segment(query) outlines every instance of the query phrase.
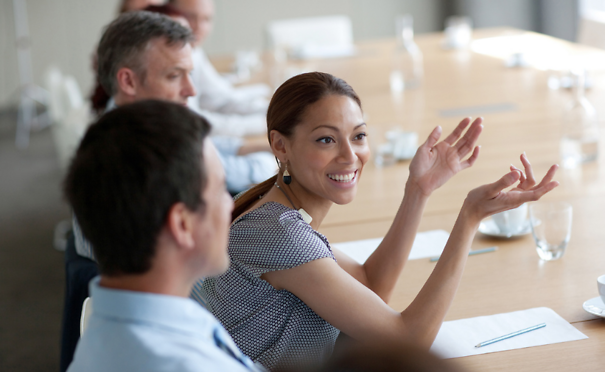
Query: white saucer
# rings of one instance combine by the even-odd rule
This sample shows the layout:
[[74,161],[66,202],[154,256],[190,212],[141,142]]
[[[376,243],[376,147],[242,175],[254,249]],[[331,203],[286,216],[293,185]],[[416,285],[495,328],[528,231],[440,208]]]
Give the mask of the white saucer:
[[485,235],[501,238],[511,238],[523,236],[531,233],[531,225],[529,220],[526,220],[524,225],[522,229],[516,233],[502,232],[493,220],[491,218],[481,221],[478,231]]
[[583,309],[589,313],[597,316],[605,318],[605,305],[602,300],[600,296],[590,299],[583,303]]

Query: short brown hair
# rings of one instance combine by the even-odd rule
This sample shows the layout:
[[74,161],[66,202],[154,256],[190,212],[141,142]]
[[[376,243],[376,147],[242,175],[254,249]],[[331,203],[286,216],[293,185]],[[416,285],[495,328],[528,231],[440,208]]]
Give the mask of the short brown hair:
[[210,125],[207,120],[181,105],[163,101],[140,101],[135,103],[122,106],[105,114],[95,123],[89,127],[77,150],[64,181],[64,195],[72,207],[85,236],[91,242],[102,274],[112,276],[123,274],[140,274],[149,271],[156,250],[157,238],[173,205],[182,202],[189,210],[203,213],[205,204],[201,192],[207,186],[207,173],[203,157],[204,139],[209,135]]

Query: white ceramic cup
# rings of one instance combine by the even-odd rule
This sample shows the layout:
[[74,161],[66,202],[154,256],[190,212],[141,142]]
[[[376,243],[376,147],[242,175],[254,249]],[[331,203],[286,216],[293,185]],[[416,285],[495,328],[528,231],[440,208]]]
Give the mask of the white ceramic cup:
[[391,130],[386,133],[387,139],[393,148],[393,154],[396,160],[402,160],[409,159],[413,158],[417,150],[418,146],[418,134],[415,132],[407,132],[399,130]]
[[516,234],[520,232],[525,226],[527,222],[527,213],[528,207],[525,203],[517,208],[498,213],[492,216],[494,222],[498,228],[501,233],[510,234]]
[[605,304],[605,275],[603,275],[597,278],[597,282],[599,294],[604,304]]

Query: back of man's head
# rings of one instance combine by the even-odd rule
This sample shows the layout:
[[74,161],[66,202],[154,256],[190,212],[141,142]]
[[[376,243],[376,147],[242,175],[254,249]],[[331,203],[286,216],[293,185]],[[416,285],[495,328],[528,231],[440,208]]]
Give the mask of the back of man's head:
[[100,83],[108,94],[112,96],[118,92],[118,85],[116,77],[117,73],[120,68],[126,67],[132,70],[143,80],[145,79],[145,64],[144,53],[152,40],[162,38],[170,45],[178,44],[183,45],[192,41],[193,37],[190,30],[167,16],[145,11],[138,11],[122,14],[108,26],[103,35],[97,49],[98,66],[97,73]]
[[167,215],[174,204],[181,202],[192,212],[204,207],[201,191],[207,185],[207,173],[202,156],[204,139],[211,129],[207,121],[183,106],[162,101],[143,101],[118,108],[104,115],[88,129],[69,168],[64,184],[64,193],[80,223],[83,233],[92,242],[102,275],[142,274],[150,269],[155,252],[158,236],[165,224]]

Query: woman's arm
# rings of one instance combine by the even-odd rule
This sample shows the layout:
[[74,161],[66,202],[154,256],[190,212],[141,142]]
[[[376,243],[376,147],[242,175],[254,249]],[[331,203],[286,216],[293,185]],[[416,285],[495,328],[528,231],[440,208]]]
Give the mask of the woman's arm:
[[[410,175],[407,182],[404,197],[392,225],[379,246],[362,266],[348,258],[344,253],[335,250],[335,254],[341,267],[350,274],[381,297],[384,301],[388,302],[397,279],[407,260],[413,244],[424,208],[431,193],[460,171],[471,166],[477,158],[479,153],[479,147],[475,145],[482,130],[482,118],[476,119],[463,136],[464,130],[471,122],[470,118],[465,118],[446,139],[438,143],[441,132],[441,127],[435,128],[426,141],[418,150],[410,165]],[[470,158],[463,160],[470,153]]]
[[356,339],[371,342],[382,342],[386,339],[394,341],[408,340],[426,347],[430,347],[452,302],[460,281],[472,240],[480,221],[487,216],[504,210],[513,208],[525,202],[538,199],[559,184],[551,180],[557,168],[553,166],[539,185],[525,189],[519,187],[507,192],[502,191],[520,179],[520,172],[516,171],[510,172],[495,183],[482,186],[471,191],[465,201],[442,255],[433,272],[417,296],[407,309],[400,313],[391,309],[379,296],[350,275],[331,259],[325,258],[310,262],[291,269],[266,273],[261,276],[277,289],[286,289],[295,294],[321,317],[348,335]]
[[[558,183],[552,180],[558,167],[554,164],[549,170],[540,184],[535,186],[531,167],[524,153],[522,160],[526,171],[527,177],[519,170],[515,169],[494,183],[482,186],[473,190],[468,194],[445,248],[433,272],[415,299],[403,313],[426,327],[411,329],[412,337],[430,347],[436,336],[457,290],[474,236],[481,220],[490,215],[509,209],[515,208],[526,202],[538,200],[543,195],[556,187]],[[519,186],[507,192],[502,191],[520,180]],[[428,305],[434,302],[433,306]]]

